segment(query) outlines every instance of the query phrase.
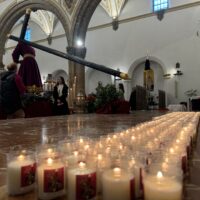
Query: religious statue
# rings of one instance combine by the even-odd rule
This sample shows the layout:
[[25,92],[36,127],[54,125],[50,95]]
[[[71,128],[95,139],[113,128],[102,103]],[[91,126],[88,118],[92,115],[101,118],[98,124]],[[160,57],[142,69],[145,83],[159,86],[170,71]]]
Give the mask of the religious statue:
[[[40,72],[36,61],[35,58],[35,51],[32,47],[25,44],[21,42],[19,42],[14,50],[12,54],[13,60],[16,63],[20,63],[20,67],[18,73],[21,77],[24,84],[26,86],[27,92],[32,93],[38,93],[42,91],[42,84]],[[19,60],[20,56],[24,57],[23,58],[23,60]]]

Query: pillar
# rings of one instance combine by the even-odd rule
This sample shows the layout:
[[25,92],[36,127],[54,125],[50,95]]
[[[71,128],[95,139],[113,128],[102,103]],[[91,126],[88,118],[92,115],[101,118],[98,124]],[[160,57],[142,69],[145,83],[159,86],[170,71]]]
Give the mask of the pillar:
[[[75,78],[76,76],[76,81],[75,96],[75,100],[73,96],[74,107],[77,107],[77,101],[78,101],[77,97],[80,96],[85,96],[85,66],[79,64],[71,61],[69,61],[69,87],[72,88],[73,88],[73,86]],[[67,52],[70,54],[84,59],[86,55],[86,48],[84,47],[67,47]],[[82,110],[81,109],[79,105],[79,108],[74,108],[76,113],[77,112],[81,113],[84,111]]]

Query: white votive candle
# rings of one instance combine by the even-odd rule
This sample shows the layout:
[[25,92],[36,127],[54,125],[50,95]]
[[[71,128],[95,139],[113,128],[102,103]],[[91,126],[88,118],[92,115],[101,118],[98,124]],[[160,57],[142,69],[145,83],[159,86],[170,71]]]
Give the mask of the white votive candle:
[[80,162],[76,168],[70,169],[68,171],[68,200],[87,199],[95,199],[96,195],[96,171],[92,169],[87,168],[86,164],[84,162]]
[[19,155],[19,156],[13,159],[8,163],[7,170],[7,186],[8,194],[11,195],[17,195],[24,194],[33,190],[35,185],[35,181],[36,165],[35,161],[27,156],[23,155]]
[[157,176],[153,176],[149,175],[145,177],[144,182],[144,192],[145,200],[181,200],[182,198],[182,183],[177,180],[174,179],[169,177],[164,177],[162,173],[163,172],[159,172],[158,171]]
[[38,195],[39,199],[48,200],[57,198],[62,196],[65,195],[65,170],[64,165],[59,159],[55,159],[49,158],[47,159],[45,159],[45,160],[42,164],[38,166],[37,172],[38,178]]
[[104,172],[102,177],[103,193],[103,200],[132,200],[135,198],[134,189],[135,191],[134,182],[134,177],[132,174],[125,171],[120,168],[113,168],[115,169],[111,169]]

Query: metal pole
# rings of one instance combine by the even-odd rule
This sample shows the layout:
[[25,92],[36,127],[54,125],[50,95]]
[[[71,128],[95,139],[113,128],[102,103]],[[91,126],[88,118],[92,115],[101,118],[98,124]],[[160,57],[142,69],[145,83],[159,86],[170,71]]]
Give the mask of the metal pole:
[[48,47],[43,46],[35,43],[24,40],[21,39],[17,37],[12,35],[8,35],[8,38],[15,41],[24,43],[25,44],[41,50],[57,56],[80,64],[94,69],[111,75],[119,77],[122,79],[128,79],[128,74],[124,73],[118,71],[107,67],[103,65],[101,65],[87,61],[83,59],[76,56],[75,56],[65,53],[52,49]]

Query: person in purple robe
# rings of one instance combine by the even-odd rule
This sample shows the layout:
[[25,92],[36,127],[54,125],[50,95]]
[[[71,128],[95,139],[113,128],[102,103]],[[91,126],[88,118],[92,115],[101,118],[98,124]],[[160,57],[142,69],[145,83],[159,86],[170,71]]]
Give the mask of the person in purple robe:
[[[35,51],[32,47],[25,44],[21,42],[20,41],[12,53],[13,61],[16,63],[20,63],[20,67],[18,73],[21,77],[23,82],[26,87],[27,92],[32,93],[40,93],[42,90],[42,84],[40,72],[36,61],[35,58]],[[19,60],[20,58],[21,55],[23,58],[23,60]]]

